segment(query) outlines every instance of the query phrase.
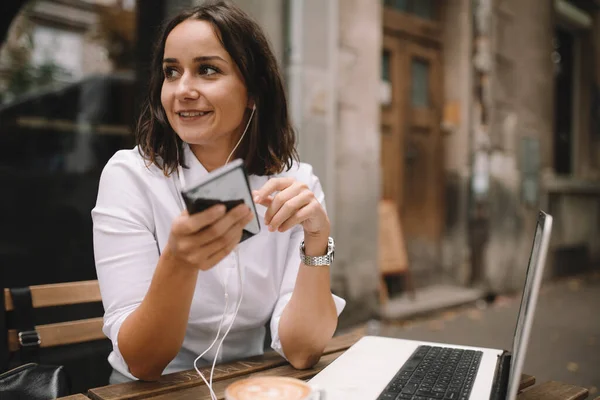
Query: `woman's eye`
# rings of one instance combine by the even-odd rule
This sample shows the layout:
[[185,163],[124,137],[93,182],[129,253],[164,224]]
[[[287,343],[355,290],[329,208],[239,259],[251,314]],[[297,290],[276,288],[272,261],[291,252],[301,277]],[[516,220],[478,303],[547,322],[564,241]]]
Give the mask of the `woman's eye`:
[[214,75],[220,72],[216,67],[211,66],[207,65],[204,65],[199,68],[200,75],[209,76]]
[[177,77],[178,75],[178,71],[174,68],[170,67],[166,67],[163,71],[164,73],[165,79],[173,79]]

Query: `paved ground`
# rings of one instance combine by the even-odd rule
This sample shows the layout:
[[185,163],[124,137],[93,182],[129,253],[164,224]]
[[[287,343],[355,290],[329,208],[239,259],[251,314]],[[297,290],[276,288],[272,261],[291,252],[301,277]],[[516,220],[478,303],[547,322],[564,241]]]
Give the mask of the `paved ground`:
[[[538,303],[532,334],[526,358],[524,372],[536,377],[537,382],[555,380],[589,388],[591,400],[600,394],[600,272],[575,278],[565,279],[544,284]],[[453,343],[486,347],[510,349],[520,302],[520,296],[498,297],[494,303],[464,306],[459,308],[408,320],[379,323],[373,320],[369,325],[371,331],[380,335],[410,339]]]

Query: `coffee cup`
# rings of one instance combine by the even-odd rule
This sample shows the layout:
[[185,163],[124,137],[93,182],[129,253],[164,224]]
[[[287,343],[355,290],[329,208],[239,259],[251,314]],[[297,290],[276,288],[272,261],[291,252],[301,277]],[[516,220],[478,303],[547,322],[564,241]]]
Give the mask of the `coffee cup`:
[[321,390],[316,389],[312,387],[307,383],[298,379],[288,377],[266,376],[258,376],[239,380],[229,385],[225,391],[225,400],[325,400],[325,393]]

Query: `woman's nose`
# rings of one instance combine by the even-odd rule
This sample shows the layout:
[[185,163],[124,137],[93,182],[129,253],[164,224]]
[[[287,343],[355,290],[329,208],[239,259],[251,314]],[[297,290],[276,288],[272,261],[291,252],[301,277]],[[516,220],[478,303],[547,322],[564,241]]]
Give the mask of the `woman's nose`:
[[181,100],[197,99],[199,96],[199,91],[195,84],[194,80],[188,74],[184,74],[179,81],[177,88],[177,97]]

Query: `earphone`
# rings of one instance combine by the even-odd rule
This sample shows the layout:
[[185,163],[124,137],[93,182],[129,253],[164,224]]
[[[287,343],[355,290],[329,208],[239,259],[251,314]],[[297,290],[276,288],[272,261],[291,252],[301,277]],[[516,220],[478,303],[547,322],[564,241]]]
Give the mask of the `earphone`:
[[[236,306],[232,320],[220,341],[215,354],[212,365],[209,380],[207,380],[197,366],[197,362],[214,346],[219,337],[227,311],[229,303],[229,296],[227,287],[227,283],[229,276],[229,270],[221,282],[224,290],[225,304],[224,310],[220,320],[216,335],[214,339],[207,349],[194,360],[194,367],[197,372],[209,389],[212,400],[218,400],[218,399],[212,387],[212,383],[215,366],[224,341],[232,327],[238,313],[243,297],[243,280],[239,257],[239,251],[237,245],[234,251],[236,262],[236,267],[238,274],[238,281],[240,289],[240,295],[238,300]],[[256,105],[253,103],[252,111],[245,128],[237,143],[229,155],[226,160],[225,165],[229,163],[230,159],[243,139],[248,129],[256,110]],[[179,153],[177,153],[178,163],[177,170],[180,182],[181,188],[185,188],[185,179],[183,175],[183,170],[179,161]],[[185,204],[181,198],[180,200],[185,208]],[[177,147],[177,152],[179,151]]]

